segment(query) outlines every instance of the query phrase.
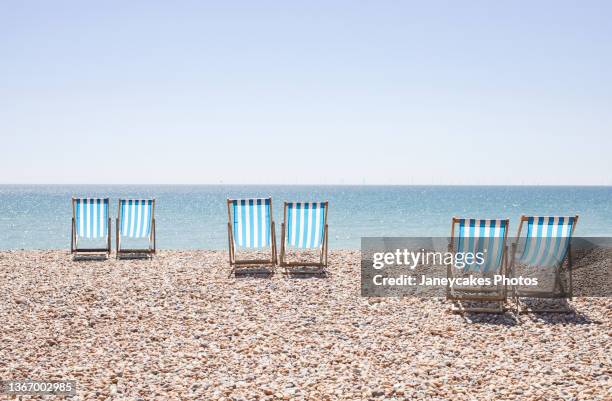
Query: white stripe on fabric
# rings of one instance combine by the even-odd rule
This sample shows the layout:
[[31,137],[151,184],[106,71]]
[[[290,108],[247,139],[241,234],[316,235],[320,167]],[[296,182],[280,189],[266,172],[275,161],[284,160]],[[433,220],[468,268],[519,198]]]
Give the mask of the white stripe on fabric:
[[87,235],[86,233],[87,238],[91,238],[91,204],[89,200],[90,199],[87,199],[86,204],[86,216],[87,214],[86,223],[86,227]]
[[296,246],[296,238],[297,232],[296,234],[297,216],[297,212],[296,203],[292,203],[291,206],[292,231],[291,236],[291,240],[290,242],[292,246]]
[[97,200],[93,199],[92,200],[92,237],[95,238],[97,237],[98,221],[98,207]]
[[297,247],[301,248],[303,247],[304,235],[304,229],[305,211],[304,206],[301,202],[300,205],[299,217],[300,227],[298,243]]
[[248,247],[252,247],[251,235],[250,234],[251,224],[250,201],[246,199],[244,212],[245,234],[245,246]]
[[240,202],[241,201],[234,201],[234,213],[238,215],[236,216],[235,214],[234,218],[237,223],[238,239],[238,245],[240,246],[244,246],[243,232],[242,227],[242,208]]
[[268,246],[269,244],[268,240],[269,240],[266,235],[266,228],[269,220],[267,210],[268,210],[267,205],[268,200],[263,200],[260,206],[260,212],[259,210],[260,220],[260,226],[261,228],[260,237],[262,240],[261,242],[262,246]]
[[150,212],[152,208],[152,201],[146,201],[146,205],[143,212],[143,230],[141,235],[144,237],[149,235],[150,231]]
[[259,217],[259,209],[258,200],[254,200],[253,203],[253,221],[254,225],[253,230],[253,237],[252,241],[254,247],[259,247],[259,227],[260,222]]
[[324,209],[322,204],[316,204],[320,206],[321,207],[318,207],[315,213],[316,218],[315,223],[315,230],[314,237],[312,245],[312,247],[318,247],[320,243],[321,237],[320,239],[320,234],[322,217],[321,215]]
[[105,205],[104,200],[99,200],[98,227],[98,234],[99,238],[104,236],[105,216],[104,217]]
[[136,225],[135,226],[135,237],[140,237],[142,232],[142,226],[141,228],[142,222],[142,207],[141,202],[137,200],[135,203],[136,212],[135,221]]
[[313,213],[312,206],[313,208],[313,203],[305,203],[308,207],[306,214],[307,212],[306,236],[304,245],[304,249],[305,248],[311,247],[312,231],[312,223]]
[[136,214],[136,207],[135,203],[137,201],[133,200],[128,203],[129,207],[129,221],[128,225],[129,229],[129,237],[134,237],[135,222]]
[[80,218],[79,225],[79,236],[84,237],[85,235],[85,230],[84,226],[85,222],[84,213],[84,206],[83,199],[78,199],[79,211]]

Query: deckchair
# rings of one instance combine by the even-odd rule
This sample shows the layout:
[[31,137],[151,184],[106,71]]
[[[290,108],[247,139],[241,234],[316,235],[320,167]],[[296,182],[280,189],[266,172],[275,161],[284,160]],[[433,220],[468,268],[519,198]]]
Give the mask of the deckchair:
[[[237,266],[275,266],[277,261],[276,250],[275,227],[272,215],[272,198],[261,198],[259,199],[227,199],[228,221],[227,227],[228,231],[229,255],[229,261],[231,269],[230,276]],[[271,252],[269,258],[259,259],[237,259],[237,248],[248,249],[266,248],[270,247]]]
[[[470,275],[471,274],[481,277],[493,280],[495,275],[505,275],[507,270],[507,247],[506,243],[509,219],[470,219],[453,217],[452,221],[451,236],[449,247],[449,251],[455,255],[459,253],[483,253],[483,263],[479,264],[472,260],[471,264],[459,267],[455,259],[455,265],[447,264],[447,278]],[[447,285],[447,299],[451,300],[458,306],[452,310],[458,312],[484,312],[503,313],[507,292],[506,282],[502,284],[473,287],[467,286],[453,286]],[[483,302],[485,306],[471,306]],[[485,305],[497,305],[492,307]]]
[[[567,298],[572,299],[572,267],[571,240],[579,216],[562,216],[548,217],[526,216],[522,215],[516,239],[512,246],[512,257],[510,271],[511,276],[517,276],[517,264],[532,270],[538,270],[551,269],[548,278],[552,278],[552,285],[546,285],[540,284],[532,289],[513,286],[512,295],[515,301],[517,313],[521,312],[520,298]],[[526,311],[537,312],[569,312],[567,308],[562,309],[546,308],[527,308]],[[561,269],[566,259],[569,273],[569,283],[563,283],[561,275]],[[526,237],[521,237],[522,229],[526,225]]]
[[[156,251],[156,241],[155,218],[154,214],[155,208],[155,199],[119,199],[118,206],[118,216],[116,220],[116,239],[117,257],[126,256],[136,256],[143,255],[152,258]],[[142,239],[148,240],[148,244],[147,248],[125,248],[122,241],[137,241]]]
[[[75,256],[91,254],[101,254],[105,253],[107,258],[111,251],[110,229],[109,202],[109,198],[72,198],[72,219],[71,242],[71,253]],[[79,246],[79,239],[84,240],[89,240],[106,239],[106,246],[101,248],[84,248]]]
[[[281,247],[279,264],[283,267],[298,266],[311,266],[318,267],[321,269],[308,273],[319,273],[322,269],[326,269],[328,264],[327,252],[328,246],[328,227],[327,223],[328,202],[284,202],[284,221],[281,228]],[[318,262],[308,261],[287,261],[287,251],[290,247],[301,249],[317,249],[319,254],[319,258]]]

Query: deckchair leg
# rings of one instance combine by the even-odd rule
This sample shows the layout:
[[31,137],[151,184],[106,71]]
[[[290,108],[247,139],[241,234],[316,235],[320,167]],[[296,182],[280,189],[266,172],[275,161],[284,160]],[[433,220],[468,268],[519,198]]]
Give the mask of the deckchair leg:
[[279,261],[279,265],[282,266],[284,265],[285,249],[285,222],[281,223],[281,239],[280,250]]
[[75,251],[75,244],[74,246],[75,240],[75,220],[73,216],[72,220],[71,229],[71,253],[72,255]]
[[277,263],[277,259],[276,242],[275,225],[274,221],[272,221],[271,226],[271,233],[272,237],[271,241],[272,245],[272,257],[271,262],[274,267]]
[[116,222],[116,259],[120,258],[119,257],[120,251],[120,243],[119,224],[119,220],[117,217]]

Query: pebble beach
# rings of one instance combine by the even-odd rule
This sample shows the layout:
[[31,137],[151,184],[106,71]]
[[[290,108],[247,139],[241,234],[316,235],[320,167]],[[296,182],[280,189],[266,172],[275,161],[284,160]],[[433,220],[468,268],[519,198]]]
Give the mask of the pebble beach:
[[360,251],[331,251],[327,276],[284,275],[278,267],[273,273],[231,275],[226,251],[160,251],[153,260],[73,261],[67,251],[1,251],[0,261],[0,379],[76,380],[78,393],[72,400],[550,400],[612,400],[612,301],[608,298],[577,298],[571,302],[575,314],[465,315],[451,314],[449,302],[438,298],[365,298],[360,295]]

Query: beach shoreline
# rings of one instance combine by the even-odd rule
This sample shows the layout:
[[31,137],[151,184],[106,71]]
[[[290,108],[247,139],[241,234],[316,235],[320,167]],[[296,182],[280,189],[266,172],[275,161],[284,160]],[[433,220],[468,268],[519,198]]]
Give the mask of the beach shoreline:
[[612,301],[608,298],[578,298],[571,302],[576,314],[511,315],[476,315],[466,318],[449,312],[450,304],[441,298],[366,298],[360,296],[360,252],[356,250],[331,250],[327,277],[286,277],[277,266],[274,274],[229,276],[228,252],[199,250],[161,251],[151,260],[116,260],[113,255],[106,261],[73,261],[67,250],[0,251],[1,322],[0,375],[4,380],[32,379],[45,380],[77,380],[77,400],[136,399],[252,400],[295,399],[315,400],[416,399],[606,399],[612,386],[609,351],[612,326]]

